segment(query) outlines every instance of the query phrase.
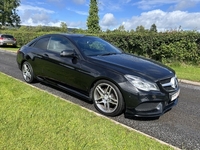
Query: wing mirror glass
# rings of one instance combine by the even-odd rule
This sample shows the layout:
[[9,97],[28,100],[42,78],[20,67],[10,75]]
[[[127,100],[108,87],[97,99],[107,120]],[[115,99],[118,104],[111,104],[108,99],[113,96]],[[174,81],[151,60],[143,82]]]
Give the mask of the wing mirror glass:
[[65,57],[74,57],[75,55],[75,51],[71,49],[67,49],[69,50],[63,50],[60,54],[60,56]]

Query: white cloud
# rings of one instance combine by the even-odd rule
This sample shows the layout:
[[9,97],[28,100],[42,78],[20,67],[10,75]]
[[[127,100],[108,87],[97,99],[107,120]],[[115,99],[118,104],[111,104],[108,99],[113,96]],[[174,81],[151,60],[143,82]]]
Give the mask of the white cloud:
[[88,16],[88,12],[76,10],[73,10],[69,8],[66,9],[69,11],[71,11],[76,13],[80,15],[84,15]]
[[29,25],[33,26],[40,25],[48,25],[48,23],[52,22],[51,19],[50,15],[55,13],[55,12],[51,10],[46,9],[41,7],[35,6],[36,7],[29,5],[23,5],[22,3],[22,5],[18,7],[19,13],[22,23],[22,25]]
[[[68,1],[64,0],[46,0],[47,4],[46,2],[47,7],[48,5],[51,6],[53,5],[54,9],[65,9],[66,5],[67,5]],[[30,1],[32,0],[28,0]]]
[[179,2],[174,6],[170,8],[172,9],[175,10],[183,10],[187,8],[193,7],[199,2],[192,0],[183,0]]
[[166,5],[167,4],[172,6],[169,8],[174,8],[174,10],[182,10],[186,8],[189,8],[200,2],[200,0],[169,0],[163,1],[165,0],[142,0],[140,1],[132,4],[138,6],[140,9],[147,10],[156,8],[160,6]]
[[105,26],[111,26],[116,24],[116,22],[115,24],[116,20],[113,14],[112,13],[109,13],[105,14],[101,22],[102,25]]
[[55,13],[54,11],[50,10],[40,7],[28,5],[26,5],[23,4],[19,6],[18,9],[22,14],[25,10],[35,11],[44,12],[52,14]]
[[127,30],[136,29],[136,27],[141,25],[148,29],[152,26],[151,25],[155,23],[159,31],[164,31],[168,30],[175,29],[179,28],[181,25],[182,29],[196,30],[200,30],[200,23],[199,25],[200,19],[200,13],[190,13],[181,11],[165,12],[161,10],[154,10],[152,11],[151,11],[143,13],[139,16],[134,16],[130,19],[122,23]]
[[75,2],[77,4],[83,4],[87,1],[85,0],[73,0],[73,2]]
[[105,14],[100,22],[100,24],[103,30],[109,29],[110,28],[114,28],[117,24],[117,23],[116,19],[112,13],[109,13]]
[[132,4],[137,6],[141,9],[146,10],[152,9],[165,4],[172,4],[173,2],[173,4],[177,3],[177,0],[166,0],[168,1],[160,0],[142,0],[140,1]]
[[[21,23],[22,25],[33,26],[43,25],[46,26],[55,26],[59,27],[61,23],[62,22],[66,22],[68,27],[79,28],[86,29],[86,25],[85,22],[78,21],[76,22],[66,21],[68,22],[61,20],[55,20],[51,18],[52,14],[55,14],[55,12],[51,10],[46,9],[41,7],[35,7],[31,5],[24,5],[22,4],[19,8],[18,6],[19,13],[22,23]],[[86,15],[86,12],[76,11],[76,13],[84,15]],[[57,0],[50,0],[55,2]]]
[[[21,19],[21,23],[22,25],[33,26],[43,25],[46,26],[60,26],[61,22],[66,22],[68,27],[79,28],[86,29],[86,23],[81,21],[77,21],[71,22],[70,20],[68,21],[60,20],[56,20],[52,18],[52,14],[53,14],[57,15],[55,11],[43,8],[44,7],[33,6],[33,4],[29,5],[21,4],[18,8],[19,15]],[[81,11],[68,9],[69,10],[81,15],[88,15],[88,12]],[[63,0],[61,0],[47,0],[50,2],[59,2]],[[79,2],[81,2],[80,0]]]
[[120,7],[124,4],[124,0],[123,2],[114,1],[113,3],[113,1],[103,0],[99,0],[98,7],[99,5],[99,10],[103,11],[107,10],[106,11],[108,10],[111,11],[118,11],[122,10],[122,7]]

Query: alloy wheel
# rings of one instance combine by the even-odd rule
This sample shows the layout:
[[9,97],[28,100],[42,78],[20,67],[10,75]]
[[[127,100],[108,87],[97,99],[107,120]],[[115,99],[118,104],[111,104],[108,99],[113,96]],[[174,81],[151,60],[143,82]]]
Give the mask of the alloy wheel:
[[124,104],[123,99],[121,93],[117,87],[112,83],[108,81],[99,81],[96,85],[93,92],[93,96],[94,104],[97,109],[98,110],[102,113],[109,116],[115,116],[120,114],[124,108]]
[[31,65],[29,64],[31,63],[25,62],[24,61],[22,68],[22,74],[25,81],[29,83],[33,82],[33,70]]

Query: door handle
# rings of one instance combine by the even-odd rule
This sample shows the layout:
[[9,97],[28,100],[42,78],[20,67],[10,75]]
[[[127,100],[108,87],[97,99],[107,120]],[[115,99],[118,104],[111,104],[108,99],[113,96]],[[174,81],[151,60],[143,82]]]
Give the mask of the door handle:
[[49,55],[48,54],[44,54],[45,57],[49,57]]

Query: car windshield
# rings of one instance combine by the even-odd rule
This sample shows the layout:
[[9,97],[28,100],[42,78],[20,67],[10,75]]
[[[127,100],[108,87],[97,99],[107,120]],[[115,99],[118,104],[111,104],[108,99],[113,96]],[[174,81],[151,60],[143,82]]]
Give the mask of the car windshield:
[[87,56],[108,55],[110,55],[122,53],[122,51],[117,48],[109,43],[99,38],[95,37],[90,37],[84,36],[86,37],[71,37],[72,40],[76,43],[78,47],[81,52],[82,53]]

